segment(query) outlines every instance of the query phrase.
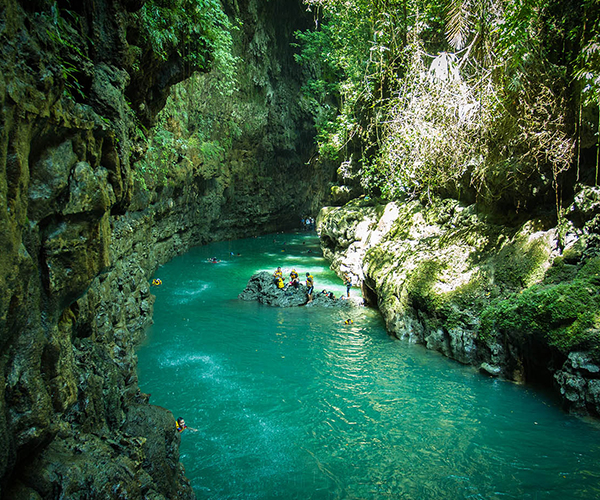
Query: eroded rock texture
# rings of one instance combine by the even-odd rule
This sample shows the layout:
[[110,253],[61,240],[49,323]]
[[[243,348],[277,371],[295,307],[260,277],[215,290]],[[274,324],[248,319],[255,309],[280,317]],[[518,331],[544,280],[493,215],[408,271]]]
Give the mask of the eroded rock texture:
[[350,274],[362,285],[364,297],[379,306],[389,332],[394,336],[422,344],[462,363],[475,365],[487,374],[521,382],[533,381],[553,384],[570,410],[599,415],[600,336],[596,312],[600,304],[597,188],[587,187],[581,189],[560,228],[553,227],[552,218],[543,216],[510,224],[454,200],[434,201],[425,206],[418,202],[380,204],[364,199],[357,199],[343,207],[322,209],[318,224],[323,251],[337,272]]
[[[247,21],[234,40],[237,54],[247,58],[244,71],[255,76],[240,82],[236,95],[228,97],[230,108],[251,98],[255,111],[263,117],[258,125],[242,131],[222,149],[216,169],[193,157],[169,160],[169,171],[163,182],[144,186],[135,170],[146,153],[137,141],[141,128],[151,129],[172,85],[189,77],[197,68],[179,58],[181,47],[166,45],[158,55],[141,35],[138,13],[144,0],[21,1],[2,0],[0,14],[1,57],[0,72],[0,360],[2,381],[0,403],[0,495],[4,498],[190,498],[194,495],[179,463],[178,440],[171,412],[150,404],[137,385],[135,346],[151,320],[153,301],[148,279],[157,266],[195,244],[278,229],[324,198],[316,183],[319,177],[302,169],[312,153],[304,141],[312,132],[310,116],[281,96],[297,94],[301,81],[300,69],[294,69],[289,37],[306,22],[300,2],[280,0],[267,2],[232,2],[228,12]],[[208,62],[214,57],[207,48],[201,59]],[[302,184],[291,191],[285,187],[294,182]],[[289,135],[291,130],[304,130],[303,134]],[[177,116],[169,118],[177,129]]]

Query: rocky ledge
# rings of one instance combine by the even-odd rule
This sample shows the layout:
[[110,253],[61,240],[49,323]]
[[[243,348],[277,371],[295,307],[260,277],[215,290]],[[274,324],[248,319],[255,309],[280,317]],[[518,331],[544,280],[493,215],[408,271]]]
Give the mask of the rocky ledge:
[[363,298],[379,307],[390,335],[424,345],[462,363],[474,365],[486,374],[520,382],[544,383],[555,387],[562,397],[565,408],[578,413],[600,415],[600,329],[597,312],[600,308],[600,188],[583,187],[558,228],[552,213],[513,222],[479,211],[475,205],[465,205],[455,200],[434,200],[425,205],[416,200],[404,203],[380,203],[364,198],[354,200],[343,207],[323,208],[317,222],[323,253],[337,273],[347,273],[362,284]]
[[288,283],[284,288],[278,288],[274,282],[273,277],[268,271],[261,271],[252,276],[243,292],[239,294],[239,299],[250,301],[258,301],[262,304],[279,307],[293,307],[297,306],[343,308],[350,308],[362,306],[362,299],[356,298],[336,298],[323,290],[314,292],[312,301],[308,302],[307,286],[299,282],[296,288]]

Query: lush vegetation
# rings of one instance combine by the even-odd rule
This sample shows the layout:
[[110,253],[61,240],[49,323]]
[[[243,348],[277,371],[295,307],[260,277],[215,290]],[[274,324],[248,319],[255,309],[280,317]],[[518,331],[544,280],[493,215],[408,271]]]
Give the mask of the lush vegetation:
[[164,108],[159,114],[151,134],[144,130],[138,129],[135,175],[140,187],[144,189],[155,188],[192,171],[205,180],[223,174],[223,162],[225,153],[230,147],[233,140],[240,137],[244,121],[240,113],[235,113],[231,96],[235,80],[216,69],[208,76],[196,74],[186,81],[174,86]]
[[234,136],[239,134],[238,123],[229,115],[225,118],[214,115],[214,111],[204,104],[209,101],[216,109],[215,100],[222,107],[236,90],[236,75],[238,60],[232,53],[232,33],[236,28],[229,20],[218,0],[148,0],[136,15],[143,30],[142,37],[158,57],[166,59],[174,55],[189,65],[190,72],[198,70],[211,73],[211,78],[203,79],[197,71],[185,82],[174,87],[164,109],[159,115],[151,132],[140,125],[136,130],[134,175],[140,187],[144,189],[162,185],[193,168],[198,168],[202,177],[211,178],[220,172],[224,149]]
[[359,179],[366,191],[391,199],[435,194],[476,197],[480,202],[504,204],[517,207],[541,194],[555,194],[556,207],[561,209],[561,179],[566,171],[579,164],[581,131],[592,126],[597,133],[598,121],[585,124],[585,110],[598,110],[600,82],[598,70],[600,29],[597,4],[591,0],[579,3],[533,0],[519,2],[452,0],[445,5],[425,0],[382,0],[376,1],[304,0],[315,15],[316,29],[297,34],[302,49],[297,59],[312,71],[313,79],[304,87],[317,121],[320,153],[339,162],[342,176]]
[[194,68],[202,70],[208,69],[212,58],[223,68],[233,72],[231,48],[230,22],[218,0],[147,0],[136,14],[142,34],[143,39],[160,58],[166,59],[171,56],[174,49],[177,56]]
[[572,280],[564,280],[565,269],[561,269],[556,276],[549,275],[548,279],[504,300],[496,300],[483,311],[481,335],[485,336],[498,331],[514,335],[535,335],[545,338],[550,345],[566,353],[575,349],[590,349],[600,358],[600,346],[598,335],[600,328],[600,293],[598,292],[600,283],[600,257],[588,260]]

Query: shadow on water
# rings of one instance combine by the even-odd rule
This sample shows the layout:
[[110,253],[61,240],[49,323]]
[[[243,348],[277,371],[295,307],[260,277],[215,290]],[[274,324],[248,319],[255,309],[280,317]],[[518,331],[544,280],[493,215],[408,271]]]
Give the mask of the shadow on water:
[[[252,274],[259,270],[273,271],[280,265],[286,278],[293,266],[302,278],[307,270],[314,274],[317,290],[330,289],[338,296],[346,290],[341,280],[330,271],[327,262],[317,253],[318,241],[313,232],[272,236],[201,246],[161,267],[157,273],[163,284],[152,289],[156,294],[154,324],[139,351],[139,374],[141,389],[152,394],[152,403],[168,408],[199,431],[182,435],[181,459],[199,499],[368,499],[391,498],[416,499],[591,499],[600,498],[600,429],[563,413],[547,393],[488,378],[425,349],[389,338],[377,312],[363,307],[350,313],[355,324],[345,326],[346,312],[310,307],[279,309],[237,299]],[[221,262],[214,265],[205,260],[215,255]]]

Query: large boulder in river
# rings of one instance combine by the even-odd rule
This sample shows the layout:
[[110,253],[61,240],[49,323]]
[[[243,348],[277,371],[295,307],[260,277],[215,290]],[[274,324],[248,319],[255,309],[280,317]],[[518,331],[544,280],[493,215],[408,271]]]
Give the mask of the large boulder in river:
[[282,289],[278,288],[274,282],[273,277],[268,271],[261,271],[252,276],[243,292],[239,294],[239,299],[251,301],[255,300],[267,305],[282,307],[289,307],[305,305],[310,306],[345,308],[353,307],[357,305],[361,305],[359,299],[353,300],[345,300],[333,298],[321,292],[314,292],[312,301],[308,303],[307,287],[303,284],[299,282],[298,287],[288,286]]
[[268,271],[261,271],[252,276],[243,292],[238,297],[244,300],[256,300],[264,304],[282,307],[289,307],[303,305],[307,303],[307,289],[304,285],[300,283],[297,288],[290,286],[283,289],[279,289],[274,282],[273,276]]

